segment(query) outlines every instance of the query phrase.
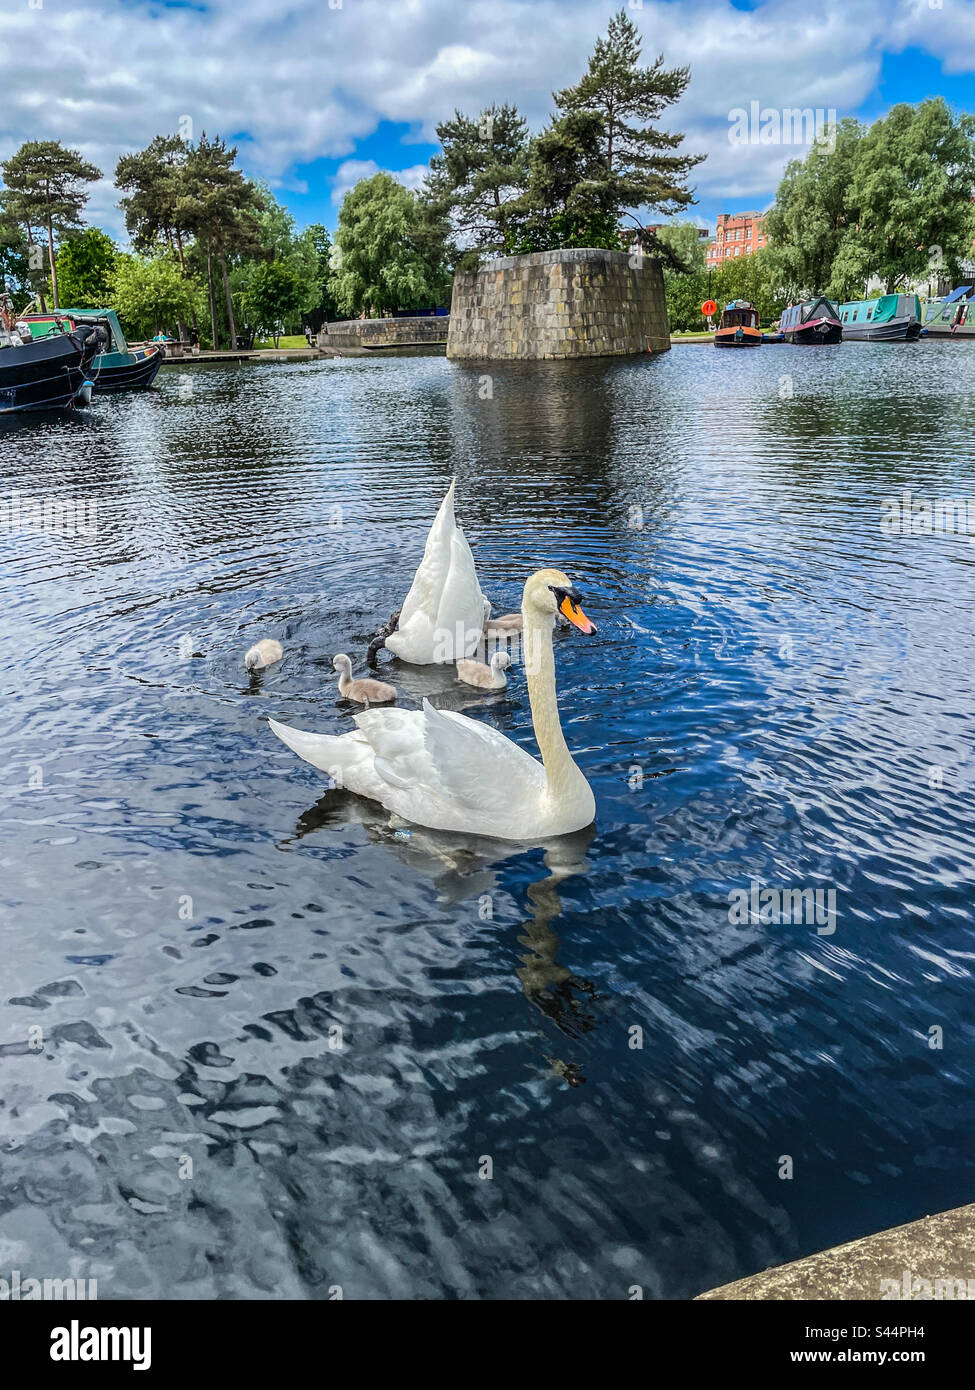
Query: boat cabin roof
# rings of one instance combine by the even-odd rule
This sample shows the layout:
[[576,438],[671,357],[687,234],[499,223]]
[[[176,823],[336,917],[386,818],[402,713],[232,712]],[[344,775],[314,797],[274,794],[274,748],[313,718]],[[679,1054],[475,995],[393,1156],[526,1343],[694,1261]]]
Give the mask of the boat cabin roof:
[[839,315],[835,305],[825,296],[818,296],[808,300],[789,306],[783,311],[780,322],[784,326],[806,321],[822,315],[838,319]]
[[56,328],[58,319],[64,321],[69,320],[73,324],[106,321],[112,333],[112,351],[120,353],[128,352],[128,344],[115,311],[111,309],[81,308],[82,309],[61,308],[44,315],[26,315],[26,321],[30,324],[32,337],[44,337]]
[[729,303],[723,311],[720,318],[719,327],[739,326],[758,327],[758,312],[750,302],[742,300],[736,300]]
[[870,300],[846,302],[839,307],[840,319],[844,323],[886,322],[896,317],[907,316],[913,314],[920,319],[920,303],[917,296],[912,294],[889,294]]

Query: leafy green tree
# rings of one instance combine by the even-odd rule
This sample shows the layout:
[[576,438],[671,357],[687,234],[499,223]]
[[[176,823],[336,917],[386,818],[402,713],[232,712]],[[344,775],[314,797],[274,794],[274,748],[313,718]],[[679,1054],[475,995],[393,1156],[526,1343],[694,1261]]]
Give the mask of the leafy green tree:
[[554,120],[531,144],[528,188],[517,209],[524,228],[514,248],[519,253],[567,247],[602,246],[621,250],[621,242],[616,218],[603,177],[602,151],[603,121],[595,112],[577,111]]
[[111,301],[126,331],[138,339],[149,339],[161,330],[171,334],[180,323],[188,320],[196,306],[197,291],[192,282],[183,276],[178,265],[168,256],[147,258],[119,253],[113,270],[111,284]]
[[40,298],[42,312],[47,312],[44,292],[46,277],[43,272],[43,251],[35,242],[28,240],[29,229],[7,213],[0,204],[0,273],[18,311],[22,311],[35,298]]
[[257,329],[271,334],[277,348],[281,333],[302,314],[307,300],[307,285],[293,266],[284,259],[258,265],[251,279],[244,297],[249,322]]
[[711,285],[713,298],[721,308],[734,299],[743,299],[752,303],[758,311],[761,323],[767,326],[778,318],[790,299],[787,290],[782,286],[778,267],[767,246],[749,255],[724,260],[713,272]]
[[705,270],[706,266],[705,242],[697,225],[686,221],[677,221],[662,226],[657,234],[658,240],[672,252],[678,263],[680,271],[675,267],[665,270],[665,284],[668,274]]
[[601,206],[618,218],[628,209],[645,207],[671,216],[695,201],[685,182],[688,174],[705,156],[673,153],[683,143],[683,134],[665,131],[657,124],[667,108],[678,101],[690,80],[689,67],[665,68],[661,54],[650,65],[640,65],[642,42],[635,26],[622,8],[610,21],[606,37],[598,39],[580,84],[555,93],[557,108],[562,115],[593,111],[602,118],[601,148],[603,169],[595,195]]
[[334,248],[328,231],[323,224],[314,224],[305,230],[303,236],[310,244],[314,251],[315,259],[315,271],[316,301],[309,311],[310,326],[317,332],[324,323],[335,318],[338,312],[331,286],[332,273],[331,262]]
[[347,193],[340,207],[331,285],[340,311],[351,316],[365,309],[375,316],[391,310],[416,308],[438,302],[445,291],[447,278],[442,245],[439,251],[424,242],[422,214],[418,199],[388,173],[382,172],[363,180]]
[[118,251],[111,239],[100,228],[90,227],[82,234],[62,243],[56,258],[60,294],[69,307],[104,308],[110,301],[112,275]]
[[518,234],[512,218],[529,183],[529,139],[527,123],[514,106],[505,104],[488,107],[474,120],[456,111],[453,118],[436,126],[442,152],[432,159],[422,199],[432,212],[434,221],[448,220],[453,235],[467,247],[466,262],[476,262],[478,254],[511,252]]
[[815,141],[805,158],[789,162],[776,194],[776,202],[765,217],[765,228],[778,276],[795,301],[829,291],[845,299],[853,288],[849,271],[843,284],[838,284],[834,272],[838,252],[858,220],[851,195],[864,129],[855,118],[844,118],[835,129],[835,142]]
[[263,249],[258,216],[264,204],[260,191],[235,166],[237,147],[229,147],[218,136],[210,140],[204,131],[196,145],[190,149],[180,183],[180,196],[174,209],[177,219],[192,232],[201,245],[206,267],[212,340],[216,347],[219,333],[214,275],[214,260],[221,268],[231,349],[236,350],[238,343],[228,266],[228,255],[259,256]]
[[[327,261],[322,266],[319,247],[312,229],[299,233],[293,215],[276,200],[268,186],[257,184],[263,207],[256,217],[256,243],[247,254],[234,254],[229,276],[238,334],[246,344],[251,342],[258,328],[272,328],[279,321],[288,331],[313,316],[322,300],[322,278],[328,271]],[[279,269],[269,278],[261,273],[272,265]],[[269,306],[277,295],[278,308],[272,313]],[[283,294],[286,283],[294,287],[294,293]],[[325,232],[329,253],[332,246]]]
[[959,261],[972,253],[972,195],[975,188],[975,115],[954,115],[942,97],[922,101],[916,106],[898,104],[871,126],[860,142],[848,194],[848,206],[855,224],[838,249],[831,285],[836,290],[877,275],[890,293],[934,269],[959,277],[961,272]]
[[42,226],[46,234],[54,309],[60,308],[55,246],[55,239],[67,236],[82,228],[81,216],[89,197],[86,185],[101,179],[101,171],[84,159],[78,151],[66,148],[58,141],[27,141],[13,155],[0,165],[0,170],[6,190],[4,202],[6,211],[16,220],[30,227]]
[[[741,299],[752,303],[758,311],[761,323],[768,326],[778,318],[790,298],[781,284],[776,264],[768,249],[764,248],[754,254],[726,260],[713,270],[710,276],[698,259],[691,269],[682,271],[665,269],[664,274],[668,314],[672,331],[702,331],[706,329],[706,321],[701,312],[701,306],[710,297],[719,305],[719,311],[732,300]],[[687,255],[682,246],[679,253]]]
[[127,194],[118,203],[125,215],[127,229],[138,252],[151,253],[162,243],[177,257],[185,274],[185,244],[190,228],[178,210],[183,190],[183,178],[190,152],[190,146],[178,135],[157,135],[145,150],[119,158],[115,172],[115,185]]

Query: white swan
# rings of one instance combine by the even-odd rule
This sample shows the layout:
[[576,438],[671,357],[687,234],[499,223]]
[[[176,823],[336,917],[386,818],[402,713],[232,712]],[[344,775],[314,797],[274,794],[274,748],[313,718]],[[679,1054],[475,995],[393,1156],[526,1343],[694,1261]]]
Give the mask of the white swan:
[[413,664],[448,662],[471,655],[479,643],[485,609],[485,600],[480,588],[470,547],[454,516],[454,478],[427,536],[423,556],[400,612],[398,630],[386,637],[385,646],[403,660]]
[[269,721],[273,732],[300,756],[355,793],[377,801],[399,817],[436,829],[460,831],[492,838],[537,841],[588,827],[596,814],[593,793],[566,746],[558,715],[552,635],[557,610],[585,634],[596,630],[578,605],[579,595],[565,574],[551,568],[534,573],[524,586],[523,601],[527,686],[541,763],[496,729],[457,713],[436,710],[425,699],[422,710],[374,709],[355,715],[357,730],[341,736],[317,735]]

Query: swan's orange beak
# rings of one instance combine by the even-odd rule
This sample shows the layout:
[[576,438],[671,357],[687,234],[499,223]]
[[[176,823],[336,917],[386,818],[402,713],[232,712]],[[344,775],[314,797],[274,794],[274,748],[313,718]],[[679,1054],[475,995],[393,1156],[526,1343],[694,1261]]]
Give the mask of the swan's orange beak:
[[586,616],[580,606],[573,604],[571,598],[566,594],[559,606],[559,611],[575,626],[586,635],[597,632],[596,625]]

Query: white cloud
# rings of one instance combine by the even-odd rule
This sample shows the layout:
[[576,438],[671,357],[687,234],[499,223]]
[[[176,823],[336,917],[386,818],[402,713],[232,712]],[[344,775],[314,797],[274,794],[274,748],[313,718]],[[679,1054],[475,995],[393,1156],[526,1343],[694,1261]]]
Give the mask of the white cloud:
[[[351,159],[341,163],[334,176],[331,197],[332,204],[339,205],[347,192],[361,180],[371,177],[381,171],[381,166],[374,160],[361,160]],[[388,170],[392,177],[406,188],[415,191],[421,187],[429,170],[428,164],[418,164],[402,170]]]
[[[551,91],[578,79],[594,41],[622,0],[344,0],[339,10],[317,0],[293,0],[285,7],[270,7],[265,0],[207,0],[206,5],[165,7],[148,0],[51,0],[36,11],[25,0],[7,0],[0,16],[0,51],[4,56],[4,99],[0,122],[0,159],[28,138],[59,138],[80,149],[110,177],[119,153],[142,147],[160,130],[176,130],[181,119],[240,144],[243,167],[284,191],[301,186],[294,167],[322,156],[343,161],[334,186],[338,201],[355,164],[373,169],[373,161],[357,158],[357,146],[384,121],[409,124],[409,141],[432,138],[436,124],[458,107],[472,113],[494,100],[513,100],[535,126],[551,112]],[[763,106],[833,106],[842,117],[875,90],[884,50],[916,45],[943,59],[951,72],[975,69],[975,0],[948,0],[939,12],[920,0],[767,0],[754,11],[738,11],[726,0],[647,0],[630,14],[645,36],[645,56],[662,51],[668,64],[690,63],[692,84],[668,123],[686,133],[685,149],[710,153],[693,178],[706,195],[766,200],[793,150],[772,146],[732,146],[727,139],[729,110],[757,99]],[[118,233],[122,226],[108,182],[95,189],[89,215]],[[396,175],[405,182],[421,178],[417,165]]]

